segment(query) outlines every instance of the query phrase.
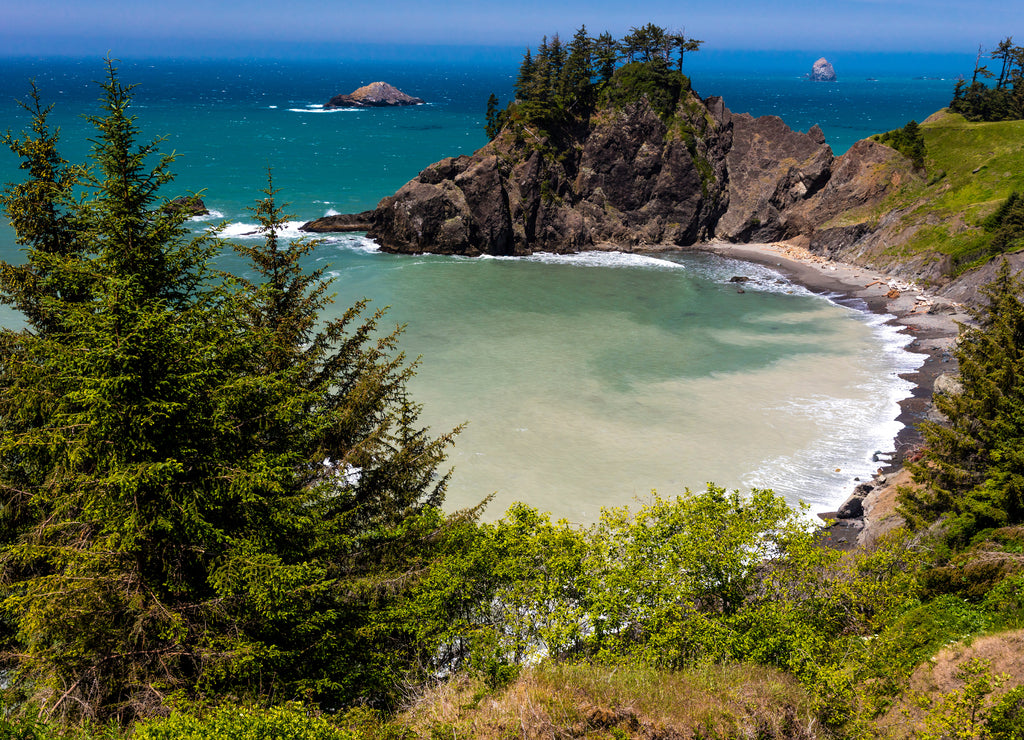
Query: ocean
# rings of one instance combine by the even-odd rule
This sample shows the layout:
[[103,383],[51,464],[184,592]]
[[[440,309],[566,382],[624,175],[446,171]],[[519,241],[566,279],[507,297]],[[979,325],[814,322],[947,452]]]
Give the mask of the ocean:
[[[914,370],[921,358],[902,349],[908,340],[877,317],[807,292],[766,269],[702,254],[539,256],[524,260],[384,255],[362,234],[322,239],[312,258],[333,276],[337,311],[363,297],[389,309],[389,321],[406,326],[401,349],[422,361],[410,391],[424,406],[423,421],[438,432],[469,422],[449,457],[455,468],[447,506],[461,509],[495,493],[486,516],[496,518],[516,500],[576,522],[593,522],[603,506],[631,505],[657,491],[664,495],[715,483],[736,488],[769,487],[818,511],[829,510],[876,467],[871,454],[891,449],[899,400],[911,391],[901,374]],[[145,138],[166,137],[160,149],[176,153],[176,181],[168,195],[200,192],[212,214],[191,224],[197,232],[219,222],[228,239],[252,239],[252,212],[269,170],[291,217],[290,234],[302,222],[325,214],[364,211],[442,157],[470,153],[486,143],[482,118],[489,93],[509,99],[522,50],[473,50],[425,59],[395,53],[370,60],[355,55],[330,61],[203,60],[125,60],[118,64],[122,82],[135,84],[134,109]],[[818,123],[837,155],[866,135],[923,119],[949,102],[956,73],[970,72],[973,56],[853,55],[830,57],[841,79],[834,84],[803,80],[816,55],[702,53],[688,57],[686,70],[700,95],[721,95],[732,111],[778,115],[799,131]],[[90,128],[83,115],[95,113],[102,59],[17,58],[0,64],[0,127],[18,133],[29,120],[14,101],[27,98],[28,80],[34,78],[62,133],[62,155],[75,162],[88,156]],[[413,108],[324,112],[327,98],[379,79],[429,102]],[[21,259],[7,224],[0,227],[0,258]],[[20,179],[14,156],[0,156],[0,181]],[[244,270],[229,249],[217,261],[227,270]],[[736,274],[754,278],[740,295],[728,279]],[[8,310],[0,321],[16,327],[19,319]]]

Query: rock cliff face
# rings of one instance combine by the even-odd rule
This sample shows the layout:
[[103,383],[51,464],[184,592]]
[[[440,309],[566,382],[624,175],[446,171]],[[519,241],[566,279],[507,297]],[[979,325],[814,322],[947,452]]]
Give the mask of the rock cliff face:
[[334,96],[324,105],[324,109],[348,107],[380,107],[414,105],[423,104],[425,100],[410,96],[385,82],[374,82],[359,88],[351,93]]
[[668,126],[644,100],[619,110],[602,111],[576,130],[562,130],[542,139],[529,127],[504,130],[495,141],[474,154],[440,161],[378,205],[371,236],[390,251],[510,255],[541,251],[568,252],[601,247],[631,248],[664,243],[682,245],[711,237],[713,225],[727,207],[725,154],[731,143],[732,129],[727,111],[719,104],[706,107],[693,97],[691,109],[680,108],[680,115]]
[[718,97],[703,100],[687,92],[669,121],[662,119],[643,99],[622,108],[598,111],[587,120],[542,136],[531,126],[506,126],[495,140],[472,155],[445,159],[430,166],[369,213],[319,219],[302,227],[309,231],[366,229],[385,251],[415,253],[523,255],[538,251],[565,253],[589,249],[635,250],[688,245],[714,238],[736,241],[768,241],[802,236],[820,251],[844,257],[869,241],[877,225],[829,223],[852,208],[868,208],[907,178],[915,176],[909,162],[892,149],[870,141],[859,142],[840,158],[834,157],[819,127],[805,133],[793,132],[780,118],[732,114]]

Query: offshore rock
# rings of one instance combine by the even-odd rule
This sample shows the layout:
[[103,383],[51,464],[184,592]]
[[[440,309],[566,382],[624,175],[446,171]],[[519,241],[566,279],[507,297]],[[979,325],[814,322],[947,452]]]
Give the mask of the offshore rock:
[[300,227],[301,231],[316,233],[331,233],[369,231],[372,227],[375,211],[371,210],[355,214],[336,214],[322,217],[306,223]]
[[425,103],[423,99],[410,96],[391,85],[385,82],[378,81],[359,88],[351,93],[334,96],[324,105],[324,109],[352,107],[360,108],[417,105]]
[[823,57],[814,62],[809,78],[813,81],[835,81],[837,78],[833,65]]

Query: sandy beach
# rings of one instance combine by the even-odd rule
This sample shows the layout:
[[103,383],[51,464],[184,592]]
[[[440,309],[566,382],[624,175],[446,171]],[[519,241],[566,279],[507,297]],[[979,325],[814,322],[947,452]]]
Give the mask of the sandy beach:
[[901,402],[901,413],[897,418],[904,426],[886,453],[892,453],[891,461],[881,461],[874,481],[869,482],[874,488],[863,501],[864,515],[836,520],[835,513],[820,515],[835,521],[826,538],[833,545],[844,549],[872,541],[897,523],[895,508],[896,487],[910,482],[908,472],[902,469],[903,460],[922,443],[916,425],[933,413],[932,395],[937,377],[957,371],[952,349],[959,331],[958,323],[970,318],[964,307],[870,268],[833,261],[812,253],[795,243],[741,244],[714,242],[700,248],[728,257],[773,267],[794,282],[816,293],[826,294],[854,305],[861,303],[867,311],[892,316],[890,322],[913,338],[906,349],[924,355],[924,362],[916,372],[902,376],[915,385],[912,395]]

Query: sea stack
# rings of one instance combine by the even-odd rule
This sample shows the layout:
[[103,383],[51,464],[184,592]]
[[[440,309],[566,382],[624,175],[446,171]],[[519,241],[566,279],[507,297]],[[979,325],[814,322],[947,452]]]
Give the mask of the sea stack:
[[823,57],[814,62],[809,78],[814,81],[834,81],[837,79],[835,71],[831,63]]
[[420,98],[409,96],[395,87],[385,82],[378,81],[359,88],[351,93],[333,96],[324,106],[325,109],[340,108],[353,108],[403,106],[424,104],[424,100]]

